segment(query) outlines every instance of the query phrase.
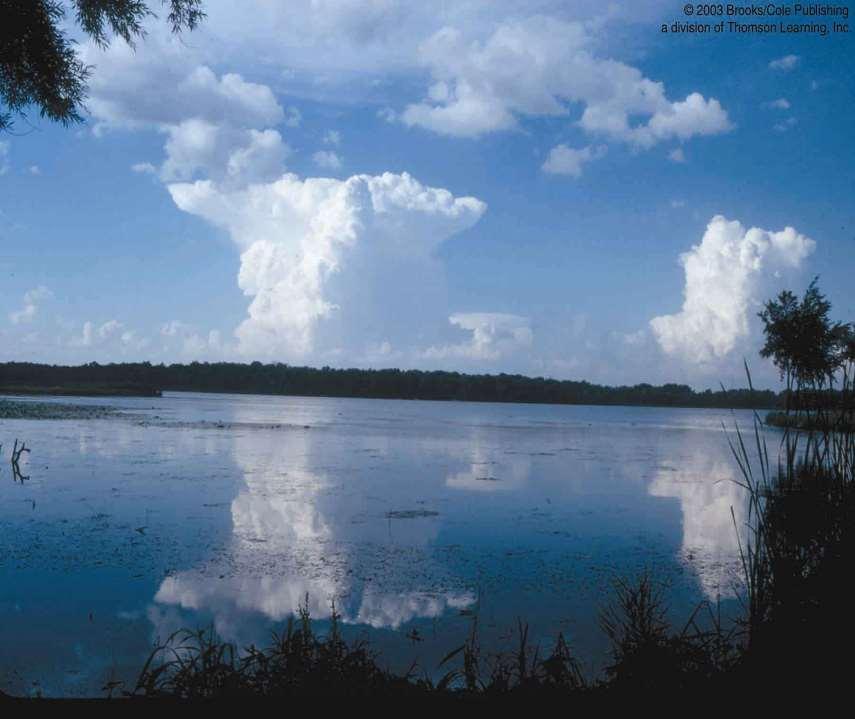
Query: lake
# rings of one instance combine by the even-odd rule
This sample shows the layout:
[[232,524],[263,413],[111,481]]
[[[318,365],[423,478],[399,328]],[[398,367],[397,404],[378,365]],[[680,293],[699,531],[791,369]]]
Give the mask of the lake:
[[[63,399],[37,400],[119,406],[127,415],[83,420],[0,420],[0,688],[12,694],[98,695],[108,679],[133,680],[155,641],[182,627],[214,627],[221,636],[242,646],[263,643],[305,601],[323,631],[334,599],[348,638],[367,638],[387,665],[404,670],[415,659],[424,672],[435,675],[440,659],[462,642],[477,612],[483,650],[511,649],[518,617],[530,623],[529,638],[546,649],[562,631],[590,674],[603,669],[608,646],[596,622],[617,577],[632,578],[647,569],[665,584],[670,617],[679,624],[705,599],[732,616],[737,611],[738,549],[731,506],[740,525],[744,520],[744,501],[722,423],[749,428],[751,412],[658,408],[533,405],[168,393],[161,398]],[[15,437],[33,448],[22,467],[30,480],[13,482],[8,457]]]

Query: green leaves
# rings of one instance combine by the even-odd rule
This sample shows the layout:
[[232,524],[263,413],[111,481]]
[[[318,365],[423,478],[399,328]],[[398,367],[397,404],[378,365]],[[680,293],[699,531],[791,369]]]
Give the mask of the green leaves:
[[[88,80],[92,69],[78,58],[75,43],[60,29],[65,17],[65,6],[58,0],[0,0],[0,27],[3,31],[0,46],[0,132],[10,129],[15,115],[25,118],[27,109],[34,105],[41,116],[66,125],[82,121]],[[73,0],[76,22],[89,37],[102,48],[110,44],[110,33],[117,35],[131,45],[145,34],[143,24],[146,18],[155,15],[145,0]],[[168,20],[174,33],[194,29],[204,17],[201,0],[169,0]]]
[[835,374],[845,360],[846,356],[855,349],[850,326],[839,323],[832,323],[829,316],[831,304],[819,290],[817,277],[813,279],[800,302],[790,290],[782,291],[776,299],[769,300],[758,315],[763,322],[766,341],[760,352],[761,356],[767,358],[771,357],[780,371],[782,380],[786,380],[788,390],[819,389],[833,384]]

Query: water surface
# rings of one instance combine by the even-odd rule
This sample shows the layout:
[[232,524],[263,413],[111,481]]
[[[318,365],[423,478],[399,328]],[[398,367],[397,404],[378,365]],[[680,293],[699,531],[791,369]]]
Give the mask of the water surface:
[[[531,639],[546,647],[561,630],[592,673],[608,658],[597,620],[615,577],[632,577],[647,568],[666,584],[671,617],[682,622],[705,599],[736,611],[737,545],[731,509],[743,521],[743,502],[722,423],[750,426],[750,413],[711,410],[400,401],[168,393],[163,398],[57,399],[51,401],[119,405],[130,414],[117,418],[82,420],[0,420],[0,688],[16,693],[97,694],[108,679],[132,680],[154,641],[182,627],[214,626],[221,636],[242,645],[262,643],[306,600],[322,630],[333,599],[351,638],[367,636],[389,666],[405,669],[414,658],[430,674],[444,654],[459,644],[477,611],[485,650],[509,649],[518,616],[529,621]],[[7,456],[16,436],[32,448],[22,484],[13,482]]]

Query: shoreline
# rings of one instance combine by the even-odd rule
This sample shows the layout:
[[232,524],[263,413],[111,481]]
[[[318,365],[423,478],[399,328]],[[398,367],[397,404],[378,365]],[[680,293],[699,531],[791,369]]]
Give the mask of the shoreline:
[[66,386],[56,385],[46,386],[18,385],[1,385],[0,390],[0,395],[7,396],[51,396],[106,397],[162,397],[162,391],[153,387],[121,385],[70,385]]

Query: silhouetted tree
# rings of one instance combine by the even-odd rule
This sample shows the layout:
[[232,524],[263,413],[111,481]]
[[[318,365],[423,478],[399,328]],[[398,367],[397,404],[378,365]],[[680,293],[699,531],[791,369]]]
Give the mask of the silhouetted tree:
[[[67,37],[61,28],[68,6],[74,11],[76,24],[102,48],[108,45],[111,31],[133,46],[135,40],[144,36],[143,23],[146,18],[155,15],[145,0],[68,0],[64,3],[59,0],[0,0],[0,131],[9,129],[14,114],[25,116],[27,107],[36,106],[41,116],[65,125],[81,121],[88,77],[91,69],[80,60],[75,51],[75,42]],[[162,4],[168,7],[168,20],[174,33],[195,28],[204,16],[201,0],[162,0]]]
[[767,302],[759,315],[764,325],[765,343],[759,354],[765,358],[771,357],[780,372],[781,379],[786,381],[787,397],[787,408],[790,408],[789,398],[792,392],[797,396],[804,390],[819,390],[832,387],[835,374],[844,360],[846,343],[849,339],[845,329],[849,326],[831,322],[829,315],[831,304],[818,289],[818,278],[814,278],[800,302],[790,290],[783,290],[776,298]]

